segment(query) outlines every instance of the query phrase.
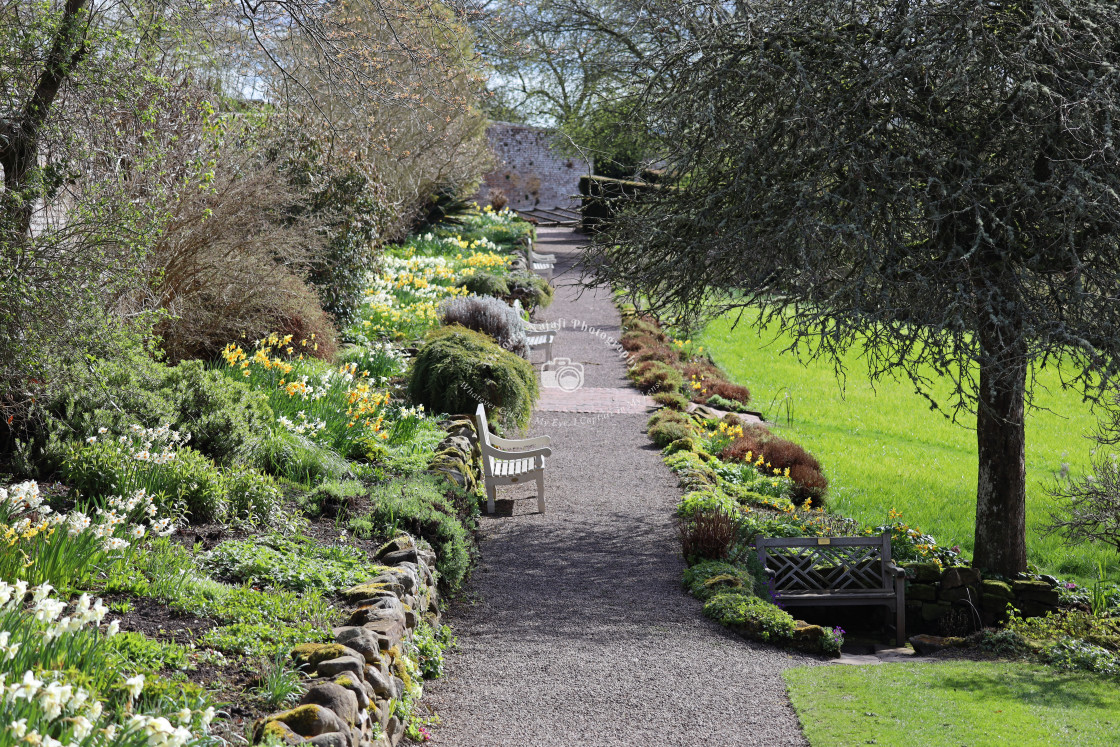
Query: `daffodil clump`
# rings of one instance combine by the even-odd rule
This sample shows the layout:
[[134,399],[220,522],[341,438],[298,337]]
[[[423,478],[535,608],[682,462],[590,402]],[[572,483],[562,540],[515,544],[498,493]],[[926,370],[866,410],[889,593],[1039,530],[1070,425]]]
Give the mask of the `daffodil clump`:
[[102,624],[109,609],[100,601],[83,594],[72,604],[53,596],[54,588],[46,583],[33,587],[23,580],[9,583],[0,579],[0,745],[39,747],[95,747],[123,745],[127,747],[180,747],[213,743],[207,735],[216,710],[204,702],[161,703],[162,709],[149,713],[142,695],[145,683],[144,675],[128,676],[114,668],[105,642],[118,633],[119,623]]
[[[331,365],[303,354],[305,340],[295,343],[290,336],[273,335],[257,342],[256,347],[248,352],[238,344],[228,344],[223,353],[227,373],[267,395],[278,426],[296,435],[331,449],[346,457],[355,458],[366,454],[371,444],[390,441],[401,427],[399,422],[415,416],[393,404],[386,376],[373,374],[355,362]],[[381,351],[381,356],[400,363],[399,359]]]
[[166,537],[176,528],[171,517],[159,518],[157,504],[143,489],[127,496],[110,496],[99,506],[76,507],[67,513],[55,512],[44,499],[37,482],[28,481],[0,489],[0,578],[19,579],[32,583],[52,582],[67,588],[89,577],[97,568],[124,561],[132,547],[149,535]]

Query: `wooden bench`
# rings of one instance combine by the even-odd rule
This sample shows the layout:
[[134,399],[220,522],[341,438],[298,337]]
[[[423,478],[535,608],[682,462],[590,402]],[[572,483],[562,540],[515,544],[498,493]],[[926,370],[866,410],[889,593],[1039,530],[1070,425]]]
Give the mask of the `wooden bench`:
[[546,324],[537,324],[526,322],[523,325],[526,333],[527,341],[530,350],[540,349],[544,350],[546,362],[552,360],[552,349],[557,330],[551,328]]
[[530,239],[526,246],[526,255],[528,268],[533,272],[542,273],[547,271],[550,276],[557,260],[554,254],[541,254],[534,252],[532,242]]
[[774,596],[783,607],[818,606],[882,605],[894,612],[897,646],[905,645],[905,571],[891,561],[890,534],[874,537],[833,537],[757,538],[756,543],[759,562],[768,575]]
[[[545,513],[544,482],[545,457],[551,456],[550,437],[546,436],[521,440],[505,439],[490,433],[484,405],[479,404],[476,413],[477,430],[481,449],[485,484],[487,496],[487,513],[494,514],[496,497],[496,486],[501,485],[518,484],[532,480],[536,480],[538,508],[539,513]],[[509,449],[530,449],[525,451],[509,451]]]

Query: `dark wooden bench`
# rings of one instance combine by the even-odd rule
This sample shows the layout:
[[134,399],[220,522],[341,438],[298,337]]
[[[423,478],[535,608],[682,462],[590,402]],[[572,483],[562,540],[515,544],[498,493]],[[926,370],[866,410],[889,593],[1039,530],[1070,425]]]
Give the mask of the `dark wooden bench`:
[[890,534],[886,533],[877,537],[836,537],[758,538],[755,543],[760,564],[769,576],[770,586],[776,600],[784,607],[807,606],[882,605],[894,612],[897,646],[905,645],[905,571],[891,561]]

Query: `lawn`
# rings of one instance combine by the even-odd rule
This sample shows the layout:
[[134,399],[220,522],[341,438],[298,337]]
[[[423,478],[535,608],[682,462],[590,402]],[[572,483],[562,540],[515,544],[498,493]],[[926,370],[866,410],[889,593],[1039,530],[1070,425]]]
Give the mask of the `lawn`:
[[[955,424],[931,408],[908,381],[881,381],[873,388],[865,375],[866,367],[854,350],[845,362],[849,373],[843,390],[829,362],[802,363],[794,354],[781,354],[789,340],[767,332],[760,336],[747,314],[734,330],[732,317],[714,320],[697,340],[736,382],[750,387],[755,406],[778,424],[783,435],[802,444],[820,458],[830,482],[830,505],[838,512],[869,523],[885,523],[889,509],[898,508],[908,522],[934,535],[942,545],[959,544],[968,555],[972,553],[977,472],[974,417]],[[1068,547],[1059,536],[1042,537],[1041,529],[1054,505],[1046,492],[1065,463],[1074,475],[1086,470],[1091,444],[1083,436],[1092,430],[1096,418],[1075,392],[1060,390],[1055,371],[1044,371],[1035,401],[1044,408],[1028,414],[1026,452],[1028,488],[1028,559],[1041,570],[1086,580],[1093,578],[1098,560],[1115,575],[1118,568],[1116,553],[1100,547]]]
[[811,747],[875,744],[897,747],[939,745],[985,746],[1013,743],[1021,746],[1075,744],[1082,746],[1120,744],[1120,690],[1113,681],[1082,673],[1060,672],[1041,666],[1019,662],[947,662],[934,664],[898,664],[863,666],[825,666],[791,669],[785,673],[790,695]]

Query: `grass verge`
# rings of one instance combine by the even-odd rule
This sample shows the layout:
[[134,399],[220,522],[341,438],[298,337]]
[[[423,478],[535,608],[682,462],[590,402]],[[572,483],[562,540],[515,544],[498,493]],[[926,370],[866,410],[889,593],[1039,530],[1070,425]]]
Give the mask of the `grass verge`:
[[967,661],[930,664],[901,664],[796,668],[785,673],[792,702],[812,747],[875,744],[897,747],[939,745],[1004,745],[1011,741],[1018,745],[1114,745],[1120,743],[1120,691],[1113,681],[1082,673],[1060,672],[1038,665],[1019,662],[981,662]]
[[[966,554],[972,554],[975,514],[977,458],[973,416],[955,425],[929,406],[908,381],[882,381],[873,388],[864,375],[865,366],[855,350],[845,360],[849,374],[843,391],[829,363],[820,361],[804,364],[791,354],[780,354],[790,339],[764,330],[760,336],[751,316],[746,315],[734,330],[732,317],[713,321],[698,340],[735,382],[750,387],[755,405],[780,426],[776,432],[804,446],[822,461],[830,483],[830,506],[839,513],[871,525],[885,523],[892,507],[902,512],[908,523],[934,535],[942,545],[959,544]],[[1075,392],[1060,390],[1056,371],[1043,371],[1035,396],[1041,408],[1027,415],[1028,560],[1041,570],[1088,581],[1095,577],[1098,561],[1114,574],[1120,571],[1120,559],[1106,548],[1070,547],[1058,536],[1043,537],[1041,529],[1054,506],[1046,490],[1064,469],[1076,474],[1086,470],[1091,443],[1082,437],[1096,424],[1091,410]]]

